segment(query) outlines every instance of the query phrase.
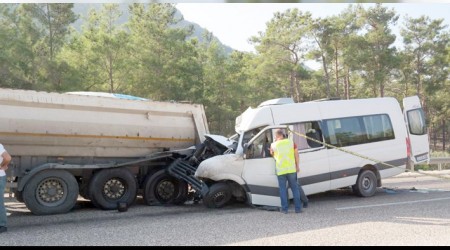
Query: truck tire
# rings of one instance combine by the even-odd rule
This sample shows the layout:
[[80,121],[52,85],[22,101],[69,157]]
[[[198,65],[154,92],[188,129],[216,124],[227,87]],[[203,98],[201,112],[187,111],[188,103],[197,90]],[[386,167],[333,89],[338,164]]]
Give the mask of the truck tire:
[[104,169],[94,174],[90,182],[88,192],[88,196],[91,200],[91,201],[95,206],[104,210],[110,210],[117,209],[119,203],[126,203],[128,207],[135,201],[137,192],[137,182],[136,178],[130,170],[126,168],[113,168],[111,169]]
[[353,190],[356,194],[357,195],[361,197],[369,197],[374,195],[376,191],[377,185],[377,178],[374,172],[370,170],[363,170],[359,175],[356,183],[352,188]]
[[70,173],[64,170],[46,170],[38,173],[26,184],[22,193],[23,199],[28,209],[35,215],[42,215],[66,213],[72,209],[76,203],[79,189],[78,184],[74,176]]
[[212,185],[209,189],[208,193],[203,197],[203,203],[206,207],[211,208],[221,208],[225,206],[231,200],[232,196],[231,190],[230,186],[227,183],[221,182],[220,183],[216,183]]
[[14,193],[14,195],[15,199],[19,202],[24,202],[22,192],[18,191],[17,189]]
[[165,169],[161,169],[155,173],[147,176],[144,185],[143,196],[145,204],[150,205],[165,204],[169,204],[180,205],[186,202],[188,198],[188,186],[186,182],[178,179],[166,173]]

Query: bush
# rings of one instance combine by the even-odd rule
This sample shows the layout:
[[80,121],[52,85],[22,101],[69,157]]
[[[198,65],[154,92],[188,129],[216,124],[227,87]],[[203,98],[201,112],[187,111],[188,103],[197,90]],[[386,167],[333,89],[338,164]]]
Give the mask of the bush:
[[437,168],[436,166],[436,169],[434,169],[434,165],[422,164],[417,164],[419,165],[415,165],[414,168],[415,171],[421,170],[425,171],[429,170],[436,170]]

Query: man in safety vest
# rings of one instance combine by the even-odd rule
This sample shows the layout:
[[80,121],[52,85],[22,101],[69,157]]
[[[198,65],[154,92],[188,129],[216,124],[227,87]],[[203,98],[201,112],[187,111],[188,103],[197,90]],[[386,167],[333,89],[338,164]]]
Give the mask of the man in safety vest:
[[299,172],[299,163],[298,154],[296,151],[295,144],[289,139],[284,137],[284,133],[282,129],[278,129],[275,133],[275,142],[271,143],[270,152],[276,162],[276,173],[278,178],[279,188],[281,203],[281,212],[287,214],[289,205],[288,194],[286,184],[287,181],[290,187],[293,194],[294,201],[295,207],[295,212],[300,213],[302,208],[301,204],[300,195],[299,189],[297,183],[297,172]]

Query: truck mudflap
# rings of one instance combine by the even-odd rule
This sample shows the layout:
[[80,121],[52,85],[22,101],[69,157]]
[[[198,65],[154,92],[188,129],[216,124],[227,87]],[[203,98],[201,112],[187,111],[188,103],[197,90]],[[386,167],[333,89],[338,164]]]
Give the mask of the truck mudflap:
[[175,159],[168,167],[167,170],[169,174],[177,178],[185,181],[189,184],[190,184],[192,188],[198,192],[203,196],[209,191],[209,189],[207,185],[198,179],[194,176],[196,169],[195,167],[191,165],[186,161],[181,158],[177,158],[179,159]]

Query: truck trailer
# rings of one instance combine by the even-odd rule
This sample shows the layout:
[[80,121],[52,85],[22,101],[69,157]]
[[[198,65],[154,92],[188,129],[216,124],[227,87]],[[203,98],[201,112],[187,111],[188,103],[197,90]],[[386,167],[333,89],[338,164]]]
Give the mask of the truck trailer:
[[[196,165],[206,157],[221,153],[226,150],[226,146],[207,146],[211,139],[207,136],[208,128],[204,108],[201,104],[194,104],[170,102],[161,102],[127,96],[88,95],[84,93],[54,93],[26,90],[0,89],[0,142],[12,156],[13,160],[7,172],[10,187],[17,200],[24,203],[33,214],[40,215],[67,213],[73,208],[79,196],[89,200],[98,208],[109,210],[118,208],[119,204],[131,205],[139,194],[147,204],[182,204],[187,200],[189,187],[200,191],[203,185],[193,177]],[[168,166],[177,159],[182,159],[190,165],[169,171]]]

